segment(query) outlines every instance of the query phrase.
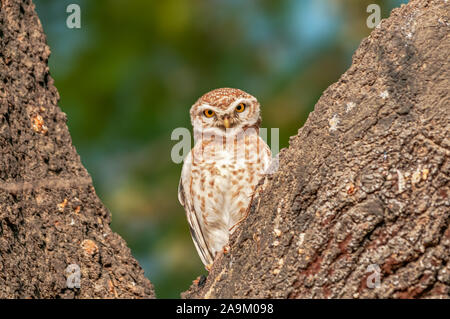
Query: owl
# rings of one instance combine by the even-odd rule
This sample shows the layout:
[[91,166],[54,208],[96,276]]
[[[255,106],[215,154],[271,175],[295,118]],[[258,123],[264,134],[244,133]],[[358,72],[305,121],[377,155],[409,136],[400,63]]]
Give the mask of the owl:
[[217,253],[226,247],[230,236],[240,222],[246,218],[251,198],[256,185],[271,163],[272,155],[270,149],[259,135],[259,129],[261,122],[260,104],[255,97],[239,89],[227,88],[221,88],[208,92],[197,100],[190,110],[191,121],[193,126],[195,145],[185,159],[182,169],[178,190],[178,198],[185,210],[192,238],[198,253],[207,270],[209,270]]

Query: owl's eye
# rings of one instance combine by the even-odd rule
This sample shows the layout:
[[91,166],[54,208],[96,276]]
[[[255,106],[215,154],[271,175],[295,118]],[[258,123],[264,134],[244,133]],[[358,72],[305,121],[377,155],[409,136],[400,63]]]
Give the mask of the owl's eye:
[[215,112],[209,109],[206,110],[202,113],[208,118],[212,118],[210,117],[214,116]]
[[241,103],[237,106],[236,107],[236,112],[240,113],[244,111],[246,107],[247,106],[243,103]]

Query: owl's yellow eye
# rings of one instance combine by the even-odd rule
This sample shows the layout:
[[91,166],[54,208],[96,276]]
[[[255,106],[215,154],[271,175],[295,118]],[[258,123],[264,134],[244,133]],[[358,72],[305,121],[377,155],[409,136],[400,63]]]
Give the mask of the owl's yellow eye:
[[209,109],[208,109],[203,112],[206,117],[211,118],[213,115],[214,117],[215,112]]
[[236,105],[236,112],[240,113],[244,111],[246,106],[244,103],[240,103],[237,107]]

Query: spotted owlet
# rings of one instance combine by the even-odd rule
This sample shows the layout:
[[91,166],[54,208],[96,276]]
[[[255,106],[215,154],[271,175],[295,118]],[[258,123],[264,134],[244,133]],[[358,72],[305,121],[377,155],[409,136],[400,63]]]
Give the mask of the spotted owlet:
[[223,249],[227,244],[231,233],[236,229],[236,225],[246,217],[247,211],[254,189],[260,178],[270,165],[271,159],[271,151],[265,142],[259,137],[259,129],[261,121],[260,105],[255,97],[238,89],[226,88],[220,88],[204,94],[191,108],[190,114],[194,132],[195,146],[184,160],[178,192],[179,201],[185,208],[192,238],[199,255],[208,270],[212,264],[217,252]]

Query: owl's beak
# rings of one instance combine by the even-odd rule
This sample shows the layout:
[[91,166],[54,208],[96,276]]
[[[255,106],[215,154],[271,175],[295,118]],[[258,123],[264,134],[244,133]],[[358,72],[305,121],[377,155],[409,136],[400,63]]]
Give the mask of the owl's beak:
[[223,120],[223,123],[224,127],[228,129],[228,127],[229,129],[231,125],[229,117],[225,117]]

